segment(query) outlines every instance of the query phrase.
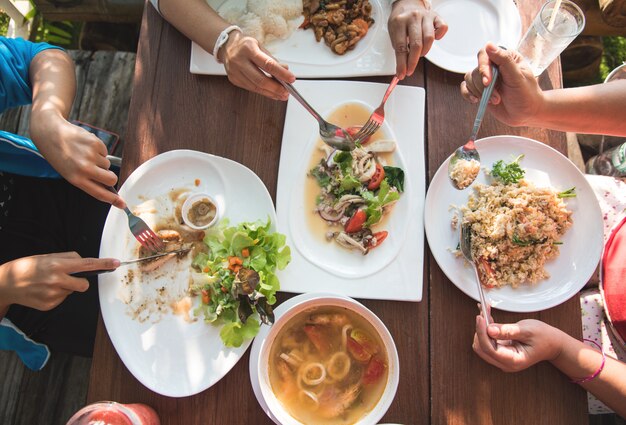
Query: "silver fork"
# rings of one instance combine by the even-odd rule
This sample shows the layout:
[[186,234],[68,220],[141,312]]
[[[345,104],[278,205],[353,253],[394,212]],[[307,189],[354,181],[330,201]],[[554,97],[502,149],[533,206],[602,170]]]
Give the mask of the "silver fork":
[[[129,226],[131,232],[140,244],[147,249],[154,252],[163,250],[165,246],[163,242],[159,237],[143,220],[132,213],[126,205],[123,210],[127,214]],[[119,195],[115,188],[111,187],[106,188],[117,195]]]
[[384,121],[385,114],[384,110],[384,106],[389,96],[400,80],[395,75],[384,94],[381,104],[372,112],[372,113],[368,120],[365,124],[354,137],[355,143],[358,143],[375,133],[380,128]]

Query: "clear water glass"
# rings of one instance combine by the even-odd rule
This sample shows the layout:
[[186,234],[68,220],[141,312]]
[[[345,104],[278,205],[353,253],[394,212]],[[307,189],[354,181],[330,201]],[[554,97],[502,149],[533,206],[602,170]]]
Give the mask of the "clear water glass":
[[[535,76],[540,75],[583,30],[585,23],[585,18],[581,9],[574,3],[568,0],[551,0],[544,4],[534,19],[519,45],[517,49],[527,61]],[[557,14],[553,17],[553,11]]]

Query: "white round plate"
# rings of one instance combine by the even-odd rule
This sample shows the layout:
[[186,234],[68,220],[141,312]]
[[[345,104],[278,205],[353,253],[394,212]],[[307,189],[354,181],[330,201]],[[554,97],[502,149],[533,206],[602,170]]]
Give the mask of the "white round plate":
[[[205,323],[201,317],[193,323],[186,322],[181,316],[166,313],[158,320],[136,321],[128,314],[126,305],[118,298],[128,269],[120,268],[114,272],[100,275],[99,292],[102,316],[113,345],[127,368],[141,383],[154,392],[171,397],[183,397],[198,393],[213,385],[233,367],[244,353],[251,341],[247,341],[239,348],[225,348],[219,336],[220,328]],[[211,194],[218,203],[223,214],[233,225],[240,222],[271,219],[275,225],[276,217],[272,200],[264,184],[251,170],[236,162],[224,158],[189,150],[168,151],[151,159],[135,170],[119,191],[131,209],[146,200],[161,196],[176,188],[192,186],[195,190]],[[132,259],[136,254],[137,243],[129,231],[126,213],[112,207],[105,223],[100,252],[101,257]],[[147,289],[172,285],[185,285],[189,275],[179,275],[180,282],[173,282],[171,275],[155,275],[151,282],[145,282]],[[199,186],[195,186],[195,179],[199,179]]]
[[440,40],[436,40],[426,57],[429,61],[442,68],[452,72],[465,73],[477,67],[477,53],[490,41],[510,49],[516,49],[521,36],[521,20],[517,7],[512,0],[433,0],[432,7],[448,24],[448,33]]
[[[575,187],[576,197],[565,199],[568,209],[572,211],[573,225],[563,237],[559,257],[548,262],[545,267],[551,277],[534,285],[521,285],[515,289],[509,286],[485,291],[486,296],[494,308],[516,312],[528,312],[544,310],[562,303],[577,293],[585,284],[593,273],[601,255],[603,244],[603,228],[601,212],[593,190],[583,175],[566,157],[547,145],[527,138],[512,136],[495,136],[476,141],[476,147],[480,154],[482,168],[489,168],[498,160],[510,161],[519,154],[525,154],[520,164],[526,170],[528,179],[537,183],[548,183],[559,191]],[[449,206],[466,204],[472,189],[460,191],[453,188],[448,177],[448,161],[444,161],[432,179],[426,198],[425,211],[425,229],[431,251],[441,269],[458,288],[475,300],[479,299],[474,273],[462,258],[455,256],[452,252],[458,244],[458,230],[454,230],[450,224],[454,212]],[[482,170],[475,182],[488,183]]]

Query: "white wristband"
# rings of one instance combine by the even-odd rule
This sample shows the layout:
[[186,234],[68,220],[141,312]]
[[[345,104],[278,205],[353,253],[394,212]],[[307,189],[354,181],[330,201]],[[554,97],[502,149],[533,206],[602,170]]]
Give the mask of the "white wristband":
[[218,55],[219,49],[227,42],[229,37],[229,33],[235,30],[242,32],[241,28],[235,25],[232,25],[223,30],[218,37],[215,43],[213,50],[213,55],[215,59],[219,64],[223,62],[219,60]]

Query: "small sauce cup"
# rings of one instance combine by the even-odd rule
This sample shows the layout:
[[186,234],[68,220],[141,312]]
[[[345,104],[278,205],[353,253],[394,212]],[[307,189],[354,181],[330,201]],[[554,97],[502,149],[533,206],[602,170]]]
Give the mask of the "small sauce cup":
[[216,201],[212,197],[205,193],[191,193],[182,205],[182,218],[185,224],[195,230],[203,230],[215,224],[219,217],[220,213],[218,205]]

